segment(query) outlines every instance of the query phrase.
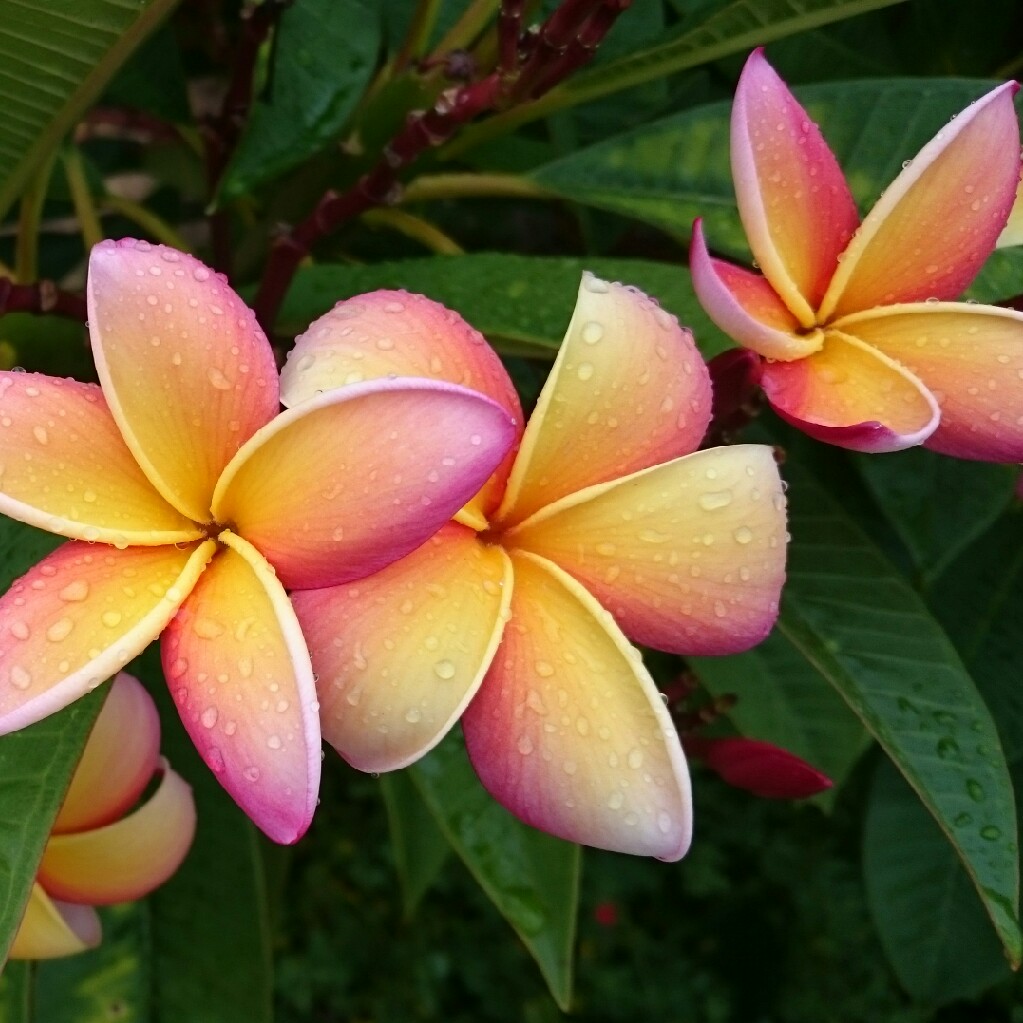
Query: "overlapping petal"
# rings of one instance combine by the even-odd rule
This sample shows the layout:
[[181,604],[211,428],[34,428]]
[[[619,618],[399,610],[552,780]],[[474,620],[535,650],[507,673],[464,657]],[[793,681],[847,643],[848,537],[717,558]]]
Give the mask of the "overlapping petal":
[[821,321],[878,306],[920,301],[928,298],[953,299],[967,287],[991,252],[1012,207],[1020,175],[1019,129],[1013,105],[1016,83],[1007,83],[993,90],[967,108],[937,134],[904,169],[873,208],[845,252],[818,312]]
[[59,710],[117,672],[159,635],[199,578],[215,547],[214,541],[175,547],[135,547],[124,550],[72,541],[61,546],[13,584],[0,601],[0,734],[14,731]]
[[106,825],[120,817],[137,802],[159,764],[160,723],[155,704],[140,682],[123,671],[116,676],[90,735],[53,828],[53,834],[74,832]]
[[710,256],[704,237],[701,220],[694,222],[690,259],[690,268],[694,290],[701,303],[718,327],[745,347],[767,358],[787,361],[804,357],[819,349],[823,343],[823,332],[819,330],[805,332],[766,278]]
[[212,506],[218,522],[229,523],[269,560],[287,587],[307,588],[329,586],[369,575],[419,546],[476,493],[503,458],[515,436],[515,425],[505,410],[487,398],[459,387],[430,380],[377,380],[323,393],[278,416],[243,448],[219,481]]
[[91,905],[104,905],[140,898],[170,877],[181,863],[190,847],[195,831],[196,815],[190,787],[164,762],[161,782],[153,796],[134,813],[106,826],[70,834],[54,835],[47,844],[38,872],[38,880],[50,895],[70,902]]
[[958,457],[1000,462],[1023,462],[1023,313],[998,307],[952,303],[918,303],[877,309],[845,318],[837,325],[907,367],[927,386],[941,408],[940,424],[926,442],[927,447]]
[[495,521],[504,527],[523,520],[543,506],[573,492],[670,459],[696,449],[709,424],[711,403],[709,375],[688,331],[642,292],[585,274],[567,334],[528,425]]
[[511,617],[485,682],[463,717],[468,752],[478,774],[492,795],[527,823],[569,840],[614,850],[675,860],[685,854],[691,837],[691,806],[688,774],[675,730],[649,674],[608,613],[574,580],[551,563],[522,551],[512,553],[515,577]]
[[200,531],[162,498],[140,469],[123,440],[98,386],[32,373],[0,372],[0,513],[71,538],[115,544],[155,545],[198,539]]
[[99,917],[91,907],[77,905],[51,900],[39,883],[34,882],[23,919],[10,950],[10,959],[43,959],[58,958],[79,953],[98,946],[102,935]]
[[106,241],[92,248],[87,290],[91,336],[97,369],[110,410],[136,460],[158,491],[178,510],[197,522],[209,521],[210,501],[217,478],[238,449],[279,410],[278,380],[272,352],[253,315],[222,278],[193,258],[166,247],[127,239],[120,242]]
[[557,564],[585,586],[633,640],[656,648],[686,654],[724,654],[746,649],[764,638],[775,621],[784,573],[786,537],[785,502],[780,478],[771,450],[761,444],[705,450],[587,490],[549,506],[505,536],[508,547],[520,547]]
[[225,544],[164,634],[161,645],[164,673],[185,726],[201,755],[230,795],[268,836],[280,843],[295,842],[306,830],[314,812],[320,772],[320,736],[313,674],[306,645],[289,599],[270,567],[252,545],[227,531],[218,538]]
[[292,600],[313,654],[324,738],[355,768],[378,773],[411,764],[440,741],[475,694],[496,650],[508,611],[512,589],[511,563],[501,547],[482,544],[471,530],[453,522],[407,557],[359,583],[319,590],[297,591]]
[[937,428],[940,412],[932,394],[908,369],[855,337],[829,329],[823,350],[800,361],[766,363],[760,382],[775,411],[811,436],[853,450],[874,452],[898,450],[923,443]]
[[818,129],[758,49],[748,59],[738,83],[731,119],[731,157],[738,207],[753,254],[772,286],[803,327],[810,328],[816,323],[814,313],[824,294],[840,254],[859,223],[856,207],[838,163]]

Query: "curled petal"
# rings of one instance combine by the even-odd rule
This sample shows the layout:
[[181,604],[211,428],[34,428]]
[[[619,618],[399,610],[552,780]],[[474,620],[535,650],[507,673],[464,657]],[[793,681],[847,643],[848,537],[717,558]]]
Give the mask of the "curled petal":
[[567,334],[529,423],[495,521],[504,526],[518,523],[545,505],[585,487],[610,480],[696,449],[709,424],[711,400],[709,375],[688,331],[647,296],[632,288],[605,282],[585,273]]
[[836,268],[838,258],[860,221],[852,197],[836,160],[820,132],[758,49],[750,55],[738,83],[731,119],[731,161],[739,210],[754,257],[782,300],[804,327],[812,327],[816,321],[814,313]]
[[156,489],[178,510],[197,522],[208,521],[213,488],[222,470],[242,444],[277,413],[279,403],[277,374],[272,351],[253,315],[223,279],[194,258],[167,247],[128,239],[105,241],[92,248],[87,289],[90,330],[98,374],[112,414],[129,448]]
[[781,482],[771,448],[759,445],[739,445],[701,451],[574,495],[544,509],[507,535],[505,544],[530,551],[555,563],[584,585],[633,640],[663,650],[687,654],[724,654],[744,650],[761,641],[774,625],[784,573],[786,544],[785,505]]
[[463,716],[468,753],[484,785],[497,800],[528,824],[568,840],[612,850],[675,860],[684,855],[691,839],[691,801],[688,773],[675,729],[652,681],[640,659],[607,612],[578,583],[554,565],[525,552],[513,552],[515,580],[511,613],[501,644],[480,690]]
[[124,550],[72,541],[64,544],[14,583],[0,601],[0,734],[14,731],[56,712],[116,673],[159,635],[196,582],[216,548],[213,540],[184,547],[129,548]]
[[801,358],[819,349],[823,343],[823,333],[817,329],[807,334],[799,334],[800,324],[789,311],[766,278],[710,256],[704,239],[701,221],[697,220],[694,225],[690,257],[690,268],[695,293],[708,314],[719,328],[746,348],[766,357],[784,361]]
[[76,954],[99,945],[102,935],[100,919],[93,908],[51,900],[38,882],[33,885],[26,911],[11,947],[9,958],[16,960],[59,958]]
[[159,786],[151,798],[132,814],[106,826],[73,834],[55,835],[47,842],[37,878],[50,894],[70,902],[91,905],[105,905],[141,898],[164,882],[175,872],[189,850],[195,832],[196,814],[190,787],[163,761],[163,775]]
[[917,303],[879,309],[845,318],[840,326],[911,370],[933,394],[942,412],[939,426],[926,442],[926,447],[958,457],[998,462],[1023,462],[1023,313],[1005,308],[959,303]]
[[467,529],[453,522],[411,554],[373,576],[353,584],[320,590],[298,591],[292,597],[310,647],[317,680],[323,736],[354,768],[377,772],[403,767],[418,759],[441,740],[475,694],[498,646],[512,591],[510,560],[499,546],[485,546]]
[[161,650],[164,672],[183,722],[201,756],[230,795],[268,836],[281,844],[297,841],[308,827],[314,813],[320,778],[321,746],[313,674],[304,638],[288,597],[270,567],[252,545],[226,530],[218,539],[229,549],[220,551],[163,636]]
[[515,436],[515,424],[501,407],[477,393],[434,380],[376,380],[324,393],[280,415],[241,450],[218,483],[213,506],[217,521],[229,522],[269,560],[287,587],[308,588],[329,586],[369,575],[419,546],[476,493],[503,458]]
[[[481,335],[457,313],[421,295],[383,290],[342,301],[318,319],[298,338],[281,373],[282,403],[290,408],[324,390],[388,376],[430,378],[457,384],[486,395],[504,408],[518,425],[524,422],[518,395],[498,356]],[[481,524],[500,499],[522,430],[517,426],[516,444],[478,495],[473,498],[466,513],[475,515]]]
[[122,671],[115,678],[91,732],[82,757],[73,775],[69,789],[53,828],[53,834],[75,832],[108,824],[121,816],[137,802],[159,764],[160,725],[157,709],[151,697],[139,681]]
[[843,447],[866,452],[896,451],[926,442],[938,426],[940,412],[933,395],[914,374],[889,357],[853,336],[829,329],[823,350],[805,359],[788,363],[768,363],[763,368],[762,385],[768,400],[781,417],[813,437]]
[[967,108],[937,134],[906,167],[871,210],[845,252],[818,312],[822,321],[883,305],[956,297],[968,286],[991,252],[1012,207],[1020,174],[1019,129],[1012,101],[1017,84],[1012,81],[993,90]]
[[197,527],[169,505],[146,478],[126,445],[97,386],[35,373],[0,372],[0,513],[73,539],[132,545],[156,545],[197,539],[201,534]]

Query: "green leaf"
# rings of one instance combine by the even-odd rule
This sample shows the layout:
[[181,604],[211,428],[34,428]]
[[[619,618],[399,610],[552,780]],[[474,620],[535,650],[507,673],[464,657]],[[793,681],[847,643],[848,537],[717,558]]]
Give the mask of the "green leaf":
[[996,303],[1020,295],[1023,290],[1023,245],[1009,248],[995,250],[989,257],[980,273],[965,293],[965,298],[984,303]]
[[891,454],[882,458],[860,455],[855,457],[856,465],[868,488],[909,551],[925,583],[933,580],[963,550],[987,530],[1006,508],[1013,495],[1018,469],[950,458],[921,448]]
[[[758,647],[746,653],[724,657],[689,657],[687,662],[705,687],[715,696],[735,695],[738,700],[727,716],[743,735],[772,743],[797,755],[824,773],[839,786],[869,744],[869,738],[859,721],[811,663],[780,633],[774,632]],[[830,806],[836,793],[833,789],[815,798]]]
[[513,927],[537,963],[558,1005],[567,1012],[571,1000],[573,973],[572,951],[575,935],[580,864],[580,848],[528,827],[491,799],[476,778],[460,741],[453,735],[411,770],[413,779],[447,839],[495,906]]
[[0,978],[0,1019],[5,1023],[31,1023],[31,1003],[32,969],[31,963],[24,961],[10,961],[5,963]]
[[380,777],[381,793],[385,804],[397,872],[401,883],[405,916],[410,919],[423,896],[437,877],[448,857],[450,846],[413,782],[406,772],[393,772]]
[[339,141],[339,135],[359,101],[374,68],[380,43],[379,10],[367,0],[300,0],[284,12],[279,23],[275,61],[266,94],[253,105],[249,122],[219,187],[219,199],[234,199],[304,162],[306,158]]
[[476,254],[425,258],[363,266],[321,265],[300,269],[284,304],[279,321],[281,333],[296,334],[342,299],[379,288],[401,288],[425,294],[459,312],[503,352],[553,359],[572,314],[582,272],[587,269],[603,277],[640,287],[693,329],[702,352],[708,357],[733,345],[710,322],[696,300],[688,275],[681,267],[649,261],[624,259],[535,257],[495,254]]
[[0,81],[0,105],[5,113],[0,123],[0,218],[5,214],[37,168],[58,144],[125,61],[177,4],[177,0],[0,0],[0,65],[5,69]]
[[1013,787],[992,717],[950,641],[913,590],[850,519],[845,511],[797,462],[789,461],[791,542],[787,582],[778,629],[842,695],[915,790],[961,858],[1013,963],[1019,963],[1023,950],[1018,919],[1019,867]]
[[888,761],[881,761],[872,782],[864,828],[864,871],[869,905],[885,952],[904,987],[916,1000],[939,1006],[959,998],[974,998],[991,985],[1012,975],[974,888],[959,859],[917,797]]

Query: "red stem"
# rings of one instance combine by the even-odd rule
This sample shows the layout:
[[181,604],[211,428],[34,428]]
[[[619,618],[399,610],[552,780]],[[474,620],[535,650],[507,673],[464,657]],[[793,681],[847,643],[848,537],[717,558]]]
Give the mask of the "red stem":
[[15,312],[26,312],[36,314],[53,314],[85,323],[87,318],[86,302],[83,296],[62,290],[51,280],[41,280],[32,284],[19,284],[6,277],[0,277],[0,315]]

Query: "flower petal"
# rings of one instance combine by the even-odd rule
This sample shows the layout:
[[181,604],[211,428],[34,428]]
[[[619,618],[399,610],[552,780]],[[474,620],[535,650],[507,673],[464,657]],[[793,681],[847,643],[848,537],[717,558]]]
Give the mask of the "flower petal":
[[163,775],[159,786],[151,798],[132,814],[106,826],[72,834],[53,835],[47,844],[39,868],[38,879],[50,894],[70,902],[91,905],[105,905],[141,898],[164,882],[177,870],[191,846],[196,824],[196,813],[190,786],[162,760]]
[[896,451],[925,442],[938,426],[940,412],[932,394],[908,369],[854,337],[829,329],[823,350],[800,361],[768,363],[764,365],[761,383],[768,400],[781,417],[813,437],[838,446],[866,452]]
[[926,442],[926,447],[958,457],[1000,462],[1023,462],[1023,313],[1005,308],[959,303],[920,303],[884,308],[845,318],[840,326],[908,368],[932,391],[942,412],[938,428]]
[[584,585],[633,640],[662,650],[688,654],[724,654],[744,650],[761,641],[774,625],[784,576],[786,544],[785,499],[772,450],[760,444],[707,449],[582,492],[547,508],[505,536],[507,546],[525,549],[557,564]]
[[819,349],[823,343],[823,334],[818,329],[800,336],[800,324],[789,311],[766,278],[724,261],[712,258],[706,246],[701,221],[697,220],[694,224],[690,256],[690,269],[695,293],[708,314],[719,328],[743,346],[768,358],[786,361],[804,357]]
[[196,582],[216,547],[213,541],[183,547],[138,547],[122,550],[72,541],[64,544],[15,582],[0,600],[0,735],[20,729],[66,706],[120,670],[159,635]]
[[291,408],[321,391],[388,376],[431,378],[457,384],[486,395],[504,408],[517,423],[516,442],[491,478],[470,502],[466,514],[481,528],[485,526],[486,518],[500,500],[522,431],[523,415],[518,395],[499,357],[480,334],[457,313],[421,295],[383,290],[344,300],[311,324],[305,333],[298,338],[281,373],[282,403]]
[[87,291],[90,330],[98,374],[111,411],[129,448],[156,489],[178,510],[197,522],[209,521],[210,500],[219,474],[242,444],[273,417],[279,407],[277,374],[272,351],[253,315],[221,277],[190,256],[161,245],[127,239],[103,242],[91,250]]
[[567,334],[528,425],[495,522],[509,527],[567,494],[687,453],[698,447],[710,421],[711,399],[709,373],[693,342],[691,333],[640,291],[584,274]]
[[123,440],[97,386],[33,373],[0,372],[0,513],[70,538],[111,543],[152,545],[193,540],[202,535],[196,526],[168,505],[145,477]]
[[1020,173],[1019,129],[1013,105],[1016,83],[1010,82],[992,91],[968,107],[937,134],[905,168],[871,210],[845,252],[820,308],[820,321],[882,305],[920,301],[928,297],[953,299],[967,287],[992,251],[1013,204]]
[[554,565],[525,552],[513,552],[515,580],[511,611],[500,648],[480,690],[463,716],[468,753],[482,781],[495,798],[527,823],[568,840],[607,849],[674,860],[685,854],[691,838],[691,800],[688,774],[676,731],[642,661],[606,612],[578,583]]
[[326,392],[277,417],[242,449],[219,481],[212,508],[218,521],[229,522],[273,564],[285,586],[303,588],[330,586],[369,575],[418,547],[476,493],[502,459],[515,436],[515,425],[502,407],[474,392],[434,380],[378,380]]
[[364,771],[380,772],[404,767],[418,759],[442,739],[478,689],[499,642],[511,596],[511,564],[501,547],[481,544],[472,531],[452,522],[411,554],[378,573],[353,585],[296,592],[292,599],[310,647],[320,700],[320,712],[324,738],[353,766]]
[[97,913],[90,907],[75,905],[52,900],[38,883],[34,883],[23,919],[16,934],[8,958],[15,960],[59,958],[76,954],[98,946],[102,937],[101,924]]
[[731,117],[731,162],[739,210],[754,257],[784,303],[807,329],[817,323],[814,313],[838,264],[837,260],[859,223],[856,207],[839,165],[818,129],[759,50],[750,55],[739,80]]
[[152,698],[139,681],[122,671],[115,678],[91,732],[82,757],[72,777],[70,786],[53,828],[54,835],[103,826],[119,818],[137,802],[159,763],[160,723],[157,710]]
[[303,835],[313,817],[319,785],[321,748],[314,679],[304,638],[288,597],[271,568],[251,544],[226,530],[218,539],[229,548],[220,551],[163,636],[161,650],[164,672],[183,722],[199,752],[231,797],[272,840],[291,844]]

